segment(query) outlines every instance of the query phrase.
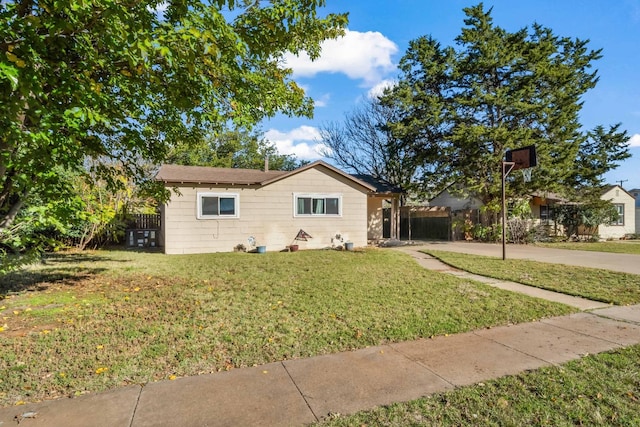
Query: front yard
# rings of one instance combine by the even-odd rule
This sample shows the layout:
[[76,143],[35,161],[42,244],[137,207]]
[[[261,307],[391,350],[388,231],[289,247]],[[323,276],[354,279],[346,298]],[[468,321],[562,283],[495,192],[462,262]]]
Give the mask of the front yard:
[[565,314],[574,311],[566,306],[518,295],[447,275],[422,269],[408,256],[392,250],[370,250],[354,252],[302,251],[294,253],[185,255],[181,256],[115,251],[51,255],[42,265],[0,279],[0,343],[3,353],[0,362],[0,406],[97,391],[119,386],[213,372],[281,360],[342,351],[385,343],[459,332]]

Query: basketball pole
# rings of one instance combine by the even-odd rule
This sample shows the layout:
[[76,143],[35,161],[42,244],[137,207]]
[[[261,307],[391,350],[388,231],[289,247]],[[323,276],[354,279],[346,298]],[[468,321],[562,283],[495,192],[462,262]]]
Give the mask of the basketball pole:
[[507,216],[506,207],[506,178],[513,169],[515,165],[515,162],[510,162],[502,161],[502,220],[502,260],[506,260],[506,220]]

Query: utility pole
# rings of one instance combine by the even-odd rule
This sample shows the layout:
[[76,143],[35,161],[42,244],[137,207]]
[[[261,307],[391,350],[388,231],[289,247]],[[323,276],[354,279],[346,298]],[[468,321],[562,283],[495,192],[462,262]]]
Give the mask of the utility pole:
[[623,183],[628,181],[628,179],[624,179],[626,180],[619,180],[614,182],[618,182],[621,188],[623,185]]

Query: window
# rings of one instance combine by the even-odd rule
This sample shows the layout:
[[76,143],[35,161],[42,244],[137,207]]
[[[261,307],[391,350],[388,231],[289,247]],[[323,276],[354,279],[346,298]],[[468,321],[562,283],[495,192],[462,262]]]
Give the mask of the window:
[[197,200],[197,219],[204,219],[239,218],[239,195],[231,193],[198,193]]
[[614,208],[615,208],[618,214],[618,218],[613,221],[612,221],[611,225],[615,225],[624,226],[624,204],[614,204]]
[[541,224],[546,225],[548,225],[552,219],[552,210],[550,206],[546,205],[541,205],[540,208],[540,218]]
[[305,194],[294,194],[294,216],[341,216],[341,195]]

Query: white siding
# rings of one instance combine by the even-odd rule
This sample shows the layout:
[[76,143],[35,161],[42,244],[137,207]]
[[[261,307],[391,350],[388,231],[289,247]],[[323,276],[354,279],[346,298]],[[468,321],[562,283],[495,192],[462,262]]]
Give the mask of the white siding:
[[[307,241],[294,242],[302,249],[324,248],[341,242],[332,240],[338,233],[344,241],[353,242],[355,246],[365,246],[367,242],[367,198],[366,189],[323,167],[306,170],[263,187],[247,186],[179,186],[180,195],[172,194],[171,199],[163,209],[163,234],[164,252],[170,254],[221,252],[231,252],[239,243],[248,246],[249,236],[255,237],[258,245],[265,245],[268,251],[280,251],[293,243],[294,238],[301,228],[313,237]],[[294,217],[294,193],[338,194],[342,196],[342,215],[338,217]],[[210,219],[197,219],[197,192],[210,192],[238,193],[240,218]]]
[[619,186],[615,186],[601,196],[602,200],[607,200],[614,204],[624,204],[624,225],[599,225],[598,232],[601,239],[617,239],[622,238],[626,235],[636,233],[636,218],[635,199],[631,196]]

